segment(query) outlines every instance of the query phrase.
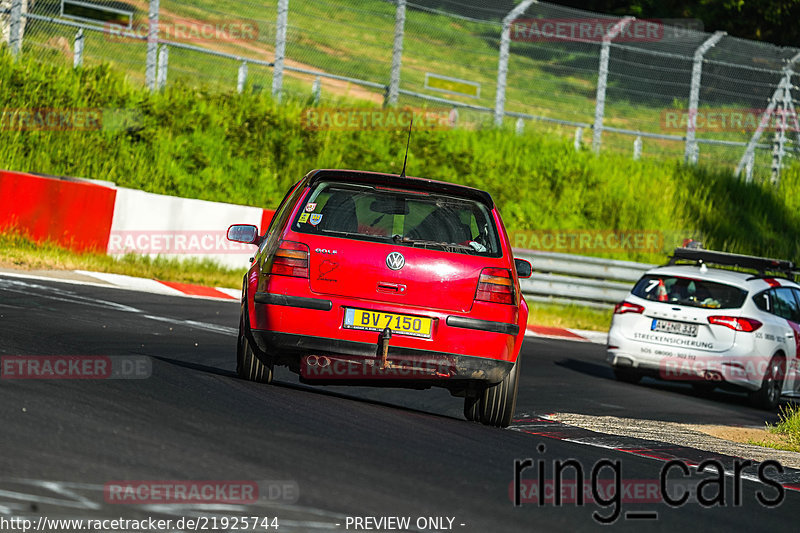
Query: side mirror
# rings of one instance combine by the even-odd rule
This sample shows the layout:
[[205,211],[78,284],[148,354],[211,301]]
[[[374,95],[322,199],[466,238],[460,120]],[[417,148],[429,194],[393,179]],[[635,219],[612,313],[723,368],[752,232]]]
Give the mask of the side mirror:
[[236,224],[238,225],[232,225],[228,228],[227,235],[227,239],[231,241],[247,244],[258,244],[260,239],[258,229],[255,225]]
[[529,261],[522,259],[515,258],[514,261],[516,270],[519,278],[530,278],[532,274],[532,265]]

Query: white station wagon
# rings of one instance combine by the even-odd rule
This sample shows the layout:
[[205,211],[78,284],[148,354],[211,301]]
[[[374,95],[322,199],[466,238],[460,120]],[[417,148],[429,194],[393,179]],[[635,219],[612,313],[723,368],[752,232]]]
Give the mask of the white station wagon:
[[607,358],[618,380],[635,383],[646,375],[663,379],[690,382],[695,389],[707,391],[719,387],[747,390],[754,405],[767,409],[775,409],[782,395],[795,396],[800,392],[800,370],[797,365],[800,352],[800,286],[793,281],[796,273],[792,262],[689,248],[677,248],[667,265],[650,270],[636,283],[628,297],[616,306],[608,337]]

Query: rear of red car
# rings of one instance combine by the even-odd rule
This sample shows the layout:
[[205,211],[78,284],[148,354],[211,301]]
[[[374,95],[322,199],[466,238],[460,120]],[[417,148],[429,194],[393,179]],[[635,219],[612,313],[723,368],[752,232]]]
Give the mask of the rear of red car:
[[[378,384],[418,387],[444,386],[457,396],[465,396],[467,417],[493,425],[509,425],[509,402],[516,398],[516,364],[529,312],[520,293],[518,275],[503,225],[489,194],[474,189],[434,181],[372,173],[345,171],[315,171],[306,176],[290,193],[279,208],[246,279],[244,333],[253,341],[258,359],[266,365],[286,365],[308,382]],[[483,397],[505,384],[505,397],[485,407],[481,413]]]

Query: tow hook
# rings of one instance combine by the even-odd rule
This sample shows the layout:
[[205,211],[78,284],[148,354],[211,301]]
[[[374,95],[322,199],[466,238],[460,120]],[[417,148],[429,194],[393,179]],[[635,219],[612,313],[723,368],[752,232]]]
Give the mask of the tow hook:
[[386,369],[387,363],[387,357],[388,353],[389,341],[392,336],[392,332],[390,328],[386,327],[381,333],[379,337],[378,350],[378,354],[377,354],[380,358],[380,369],[382,370]]

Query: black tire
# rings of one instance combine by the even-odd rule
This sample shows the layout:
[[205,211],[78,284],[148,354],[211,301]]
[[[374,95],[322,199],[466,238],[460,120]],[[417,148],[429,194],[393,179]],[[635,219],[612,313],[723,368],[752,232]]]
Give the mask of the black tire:
[[240,321],[239,332],[237,346],[237,373],[242,379],[267,384],[271,383],[273,375],[273,366],[270,364],[266,364],[259,358],[255,352],[258,348],[253,345],[248,330],[248,323],[246,309]]
[[641,380],[642,376],[640,372],[631,369],[625,368],[614,367],[613,370],[616,379],[619,381],[632,384],[637,384]]
[[716,389],[716,385],[712,383],[708,382],[692,382],[691,386],[695,393],[702,395],[708,395],[712,393]]
[[779,405],[785,374],[785,361],[783,357],[777,356],[773,356],[762,380],[761,388],[754,392],[750,393],[750,401],[756,407],[766,410],[774,410]]
[[[505,428],[511,424],[516,405],[519,382],[519,370],[520,362],[519,358],[512,368],[502,381],[498,383],[485,388],[479,396],[475,409],[477,415],[476,419],[485,425]],[[465,399],[465,415],[467,415],[467,404]]]
[[478,421],[480,416],[479,408],[480,398],[481,394],[473,394],[467,393],[465,397],[464,404],[464,415],[467,421]]

